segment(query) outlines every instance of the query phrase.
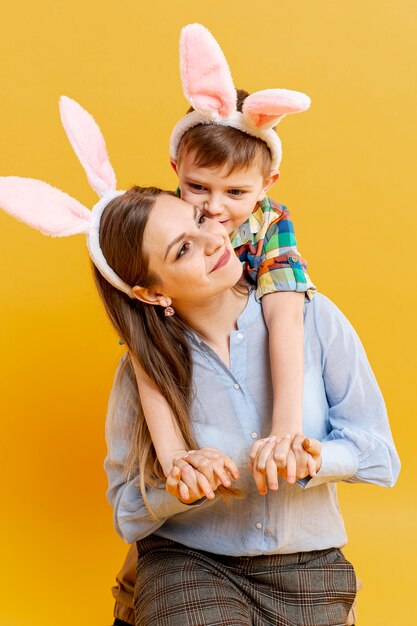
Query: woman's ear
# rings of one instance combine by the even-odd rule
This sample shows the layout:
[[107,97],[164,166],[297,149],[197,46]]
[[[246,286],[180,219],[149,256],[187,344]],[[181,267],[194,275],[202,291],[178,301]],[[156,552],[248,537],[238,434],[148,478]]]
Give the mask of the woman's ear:
[[258,202],[262,200],[266,197],[267,193],[272,186],[278,181],[280,175],[279,172],[271,172],[269,176],[264,180],[264,185],[262,190],[258,198]]
[[172,302],[170,298],[165,296],[162,294],[151,289],[146,288],[141,286],[135,286],[132,288],[132,292],[137,299],[147,304],[164,307],[165,308],[171,305]]

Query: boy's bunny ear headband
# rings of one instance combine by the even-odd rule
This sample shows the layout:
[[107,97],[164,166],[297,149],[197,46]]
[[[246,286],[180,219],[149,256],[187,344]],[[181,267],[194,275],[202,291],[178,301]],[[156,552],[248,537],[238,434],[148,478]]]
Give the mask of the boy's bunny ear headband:
[[100,248],[99,239],[100,218],[105,208],[110,201],[126,192],[116,190],[116,177],[108,156],[104,139],[100,130],[93,117],[76,102],[66,97],[61,97],[59,103],[62,123],[71,144],[87,175],[90,185],[101,198],[91,211],[70,196],[42,181],[17,177],[0,177],[0,207],[11,215],[47,235],[60,237],[83,233],[87,235],[87,244],[91,258],[97,268],[110,284],[133,298],[132,288],[119,278],[108,264]]
[[208,30],[200,24],[190,24],[182,29],[180,41],[180,69],[184,95],[195,110],[186,115],[177,123],[172,132],[170,142],[171,159],[176,160],[179,145],[182,137],[187,130],[199,124],[215,124],[232,127],[261,139],[267,144],[272,156],[272,173],[278,172],[282,156],[281,141],[273,128],[286,114],[306,111],[310,105],[310,98],[303,93],[282,89],[270,89],[254,93],[246,98],[241,113],[236,109],[236,92],[228,65],[220,46]]

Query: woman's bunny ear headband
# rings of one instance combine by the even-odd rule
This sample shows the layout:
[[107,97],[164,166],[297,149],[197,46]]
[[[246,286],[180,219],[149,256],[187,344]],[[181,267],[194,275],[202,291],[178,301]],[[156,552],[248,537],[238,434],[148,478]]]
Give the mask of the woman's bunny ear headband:
[[241,112],[237,111],[236,102],[236,92],[228,65],[220,46],[208,30],[200,24],[190,24],[183,28],[180,40],[180,69],[184,95],[195,111],[187,114],[177,123],[172,132],[170,142],[170,156],[175,162],[181,138],[186,131],[199,124],[215,124],[232,127],[261,139],[268,145],[272,158],[272,173],[278,172],[282,156],[281,141],[273,128],[286,114],[306,111],[310,105],[310,98],[303,93],[282,89],[270,89],[254,93],[246,98]]
[[126,192],[116,190],[116,177],[108,156],[104,139],[100,130],[93,117],[76,102],[66,97],[61,97],[59,103],[62,123],[71,144],[87,175],[89,183],[100,198],[91,211],[70,196],[42,181],[17,177],[0,177],[0,205],[6,212],[46,235],[59,237],[83,233],[87,235],[87,245],[93,263],[110,284],[133,298],[132,288],[128,285],[111,269],[103,255],[99,242],[99,232],[101,215],[109,202]]

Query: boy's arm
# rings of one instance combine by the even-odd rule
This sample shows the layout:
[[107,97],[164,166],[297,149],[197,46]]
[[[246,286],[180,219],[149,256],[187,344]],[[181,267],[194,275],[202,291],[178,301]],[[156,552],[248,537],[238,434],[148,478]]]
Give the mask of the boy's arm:
[[163,469],[165,476],[168,476],[173,466],[172,462],[174,458],[188,453],[183,439],[176,426],[172,412],[167,401],[149,379],[136,359],[132,358],[142,409],[158,459]]
[[279,440],[287,434],[294,435],[298,432],[302,432],[302,409],[304,354],[304,329],[303,322],[304,300],[304,293],[290,292],[276,292],[264,296],[262,300],[263,313],[269,331],[269,346],[273,391],[273,407],[271,435],[276,435]]

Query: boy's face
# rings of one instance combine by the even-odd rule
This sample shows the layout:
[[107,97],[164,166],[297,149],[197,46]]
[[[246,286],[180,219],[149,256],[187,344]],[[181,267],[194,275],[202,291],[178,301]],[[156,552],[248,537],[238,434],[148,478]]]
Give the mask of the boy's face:
[[259,201],[265,198],[267,191],[277,179],[278,175],[271,176],[266,181],[257,162],[250,164],[248,168],[234,171],[228,174],[226,166],[215,168],[198,167],[195,163],[193,152],[183,154],[179,165],[172,164],[178,176],[181,198],[187,202],[200,208],[207,216],[215,219],[223,224],[229,234],[246,221]]

